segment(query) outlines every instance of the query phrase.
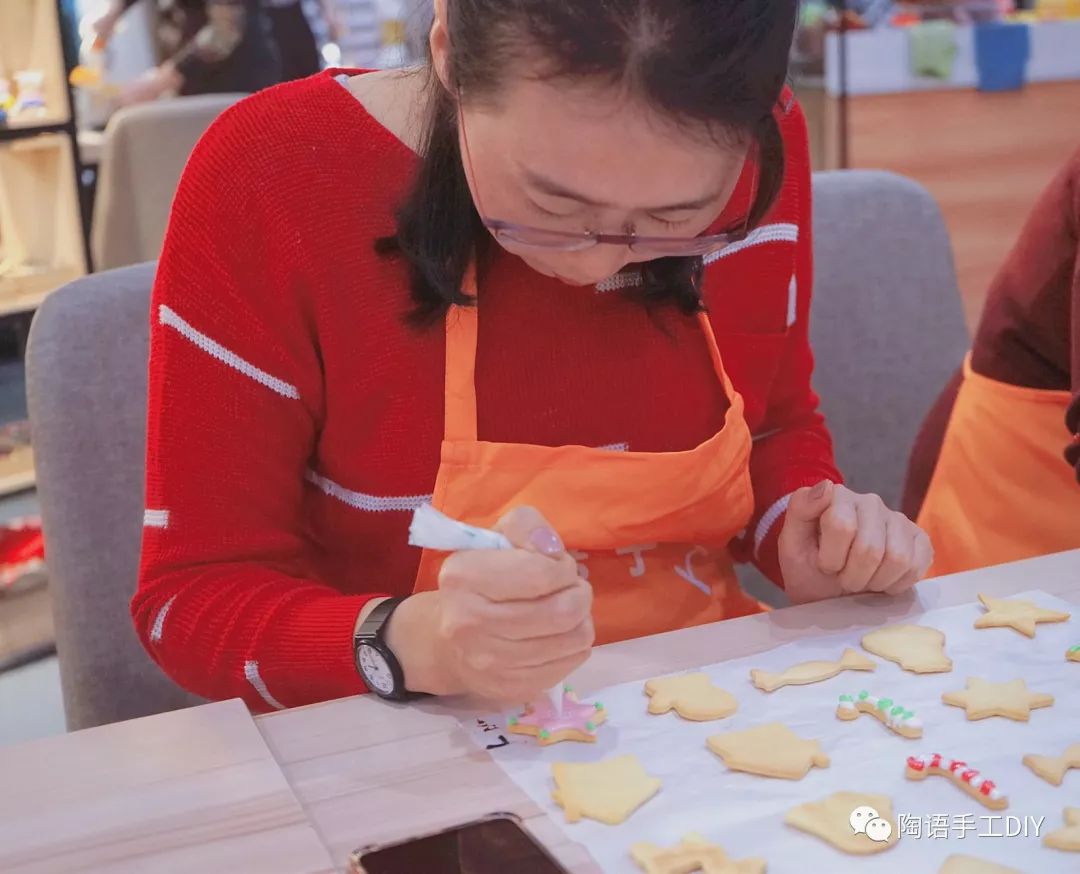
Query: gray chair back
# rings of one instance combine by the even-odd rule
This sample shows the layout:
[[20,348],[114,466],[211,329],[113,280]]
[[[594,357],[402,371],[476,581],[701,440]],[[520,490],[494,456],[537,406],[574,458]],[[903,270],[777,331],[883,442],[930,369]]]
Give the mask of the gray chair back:
[[199,701],[173,684],[150,659],[137,639],[127,606],[135,590],[142,531],[149,310],[153,263],[80,279],[48,297],[34,319],[27,351],[27,387],[62,683],[68,727],[73,730],[184,707]]
[[928,410],[962,361],[970,342],[957,284],[948,233],[936,203],[923,187],[904,177],[877,171],[840,171],[814,176],[815,285],[811,319],[811,339],[816,361],[814,381],[835,445],[837,462],[851,489],[879,494],[891,508],[899,508],[907,463],[916,435]]
[[96,269],[104,270],[156,260],[159,256],[173,199],[183,170],[196,143],[219,114],[245,95],[237,94],[210,94],[160,100],[119,110],[110,120],[106,130],[99,171],[92,226],[92,252]]

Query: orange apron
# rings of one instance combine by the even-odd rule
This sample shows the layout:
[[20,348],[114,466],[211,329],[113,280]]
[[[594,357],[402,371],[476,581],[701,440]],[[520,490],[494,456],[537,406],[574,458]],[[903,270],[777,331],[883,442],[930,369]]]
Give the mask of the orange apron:
[[973,372],[969,355],[964,366],[964,379],[955,402],[937,465],[918,521],[934,544],[935,558],[930,574],[936,576],[999,564],[1080,547],[1080,486],[1062,454],[1071,437],[1065,425],[1065,414],[1070,398],[1069,392],[1024,388],[1001,383]]
[[[748,464],[752,439],[743,416],[743,401],[728,379],[709,320],[703,313],[698,319],[717,374],[730,402],[721,431],[694,450],[662,453],[624,452],[578,446],[551,447],[478,441],[474,376],[479,309],[457,307],[446,318],[445,433],[432,503],[437,510],[462,521],[489,528],[503,515],[518,505],[534,505],[556,529],[594,589],[594,620],[598,644],[646,635],[762,611],[764,606],[744,593],[737,582],[726,545],[747,525],[754,507]],[[435,590],[445,552],[423,551],[414,591]],[[470,270],[463,287],[467,294],[476,295],[475,274]]]

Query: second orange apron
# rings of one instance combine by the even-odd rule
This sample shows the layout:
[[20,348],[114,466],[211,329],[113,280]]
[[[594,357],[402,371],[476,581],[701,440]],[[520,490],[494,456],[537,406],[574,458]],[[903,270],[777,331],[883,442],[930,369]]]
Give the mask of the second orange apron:
[[1071,436],[1065,425],[1065,412],[1070,400],[1070,392],[1033,389],[1005,384],[973,372],[969,357],[964,366],[964,379],[955,402],[935,471],[918,520],[934,544],[935,558],[930,574],[935,577],[1080,547],[1080,488],[1073,469],[1064,460],[1063,451]]
[[[593,586],[597,644],[626,639],[762,611],[763,606],[741,591],[726,546],[748,524],[754,506],[748,466],[752,439],[743,416],[743,401],[728,379],[709,319],[701,313],[698,320],[716,372],[730,403],[721,430],[693,450],[661,453],[623,452],[579,446],[551,447],[478,441],[474,376],[480,307],[457,307],[446,318],[445,433],[432,503],[441,512],[474,525],[492,527],[502,515],[519,505],[533,505],[551,522]],[[414,591],[436,589],[443,553],[424,550]],[[470,270],[465,283],[465,293],[476,296],[475,274]]]

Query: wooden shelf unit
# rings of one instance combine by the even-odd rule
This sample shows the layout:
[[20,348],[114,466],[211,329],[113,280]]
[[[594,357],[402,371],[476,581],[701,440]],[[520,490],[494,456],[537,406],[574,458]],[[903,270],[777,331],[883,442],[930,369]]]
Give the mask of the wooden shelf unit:
[[[0,130],[0,318],[32,313],[51,292],[91,270],[86,217],[82,208],[80,194],[81,161],[78,151],[72,96],[64,57],[59,0],[0,0],[0,73],[14,84],[15,73],[29,69],[43,73],[44,110],[10,116]],[[33,453],[29,445],[0,459],[0,496],[34,487]],[[28,321],[18,323],[21,332]]]

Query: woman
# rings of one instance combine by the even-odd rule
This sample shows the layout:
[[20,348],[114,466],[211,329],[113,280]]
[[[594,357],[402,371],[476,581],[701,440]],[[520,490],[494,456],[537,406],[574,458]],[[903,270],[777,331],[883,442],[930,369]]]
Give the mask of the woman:
[[916,442],[905,491],[905,509],[920,518],[937,545],[934,574],[957,572],[1080,547],[1080,393],[1080,285],[1080,150],[1076,151],[1042,195],[991,288],[969,359],[934,407]]
[[[762,610],[737,587],[731,559],[752,560],[802,602],[859,591],[904,592],[930,564],[930,544],[908,519],[842,487],[813,391],[807,329],[811,282],[810,189],[805,121],[784,85],[796,0],[618,0],[439,0],[430,36],[431,69],[314,77],[253,98],[224,114],[195,151],[179,191],[156,282],[150,380],[147,529],[134,620],[148,651],[177,683],[209,697],[241,696],[254,708],[291,706],[372,689],[389,697],[470,692],[508,701],[528,700],[584,662],[592,645]],[[502,530],[517,549],[422,555],[407,545],[410,511],[428,500],[452,517]]]
[[[281,81],[281,66],[268,32],[268,25],[258,0],[158,0],[156,35],[161,64],[124,87],[119,100],[122,105],[140,103],[175,94],[186,95],[209,93],[254,92]],[[106,45],[122,14],[139,0],[113,0],[107,12],[95,25],[100,43]]]

